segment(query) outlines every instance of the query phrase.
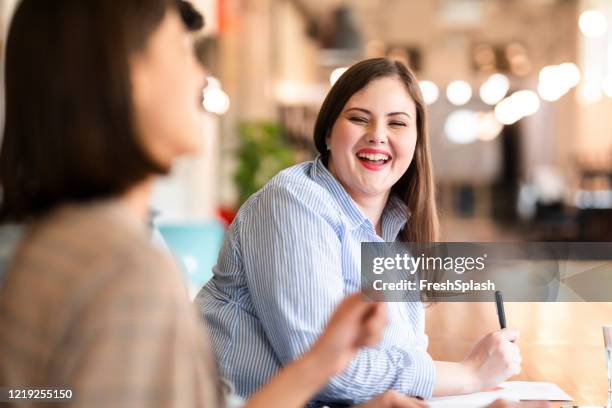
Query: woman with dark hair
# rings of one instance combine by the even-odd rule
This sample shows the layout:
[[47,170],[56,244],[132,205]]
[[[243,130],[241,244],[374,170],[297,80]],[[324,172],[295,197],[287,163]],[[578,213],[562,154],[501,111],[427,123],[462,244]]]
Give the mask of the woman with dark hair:
[[[146,227],[151,182],[156,175],[167,172],[176,157],[196,150],[200,144],[199,122],[204,72],[194,57],[189,30],[200,28],[203,19],[186,3],[173,0],[22,0],[12,21],[7,47],[6,74],[6,123],[0,157],[1,221],[27,223],[26,233],[12,259],[0,293],[0,386],[30,395],[30,388],[43,389],[43,398],[71,396],[63,405],[78,407],[222,407],[224,402],[215,362],[179,274],[171,262],[149,244]],[[332,376],[341,371],[360,347],[376,344],[387,321],[384,305],[367,302],[358,295],[349,296],[339,307],[312,348],[273,379],[247,402],[246,407],[301,407]],[[388,393],[369,403],[393,407],[418,407],[422,404],[395,393]],[[36,406],[40,400],[14,400],[20,406]]]
[[[319,155],[314,161],[306,162],[282,171],[244,204],[230,228],[212,279],[199,294],[201,309],[209,328],[215,352],[222,357],[220,371],[235,383],[239,394],[247,397],[282,367],[308,349],[320,334],[326,320],[344,296],[360,288],[360,243],[365,242],[387,242],[400,241],[425,243],[437,241],[438,229],[425,105],[415,75],[400,62],[380,58],[362,61],[349,68],[332,87],[322,106],[315,125],[314,138]],[[503,330],[486,335],[460,363],[433,361],[427,352],[427,338],[424,332],[424,311],[421,302],[388,303],[390,322],[379,346],[361,350],[342,373],[331,380],[318,396],[321,401],[361,402],[386,390],[422,397],[474,392],[496,385],[520,371],[521,356],[514,342],[519,334],[513,330]]]

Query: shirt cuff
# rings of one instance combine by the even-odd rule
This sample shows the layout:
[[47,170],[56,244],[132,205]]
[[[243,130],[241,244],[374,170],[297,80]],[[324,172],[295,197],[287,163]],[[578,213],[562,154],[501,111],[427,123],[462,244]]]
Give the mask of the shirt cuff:
[[436,370],[435,365],[431,357],[427,352],[418,350],[411,350],[407,352],[411,363],[407,365],[405,370],[398,382],[398,390],[414,397],[420,397],[424,399],[428,399],[432,396],[436,375]]

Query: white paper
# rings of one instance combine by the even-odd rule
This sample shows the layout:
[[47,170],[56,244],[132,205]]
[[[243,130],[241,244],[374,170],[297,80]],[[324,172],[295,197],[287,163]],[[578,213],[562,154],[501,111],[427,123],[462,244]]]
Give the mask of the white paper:
[[495,390],[464,395],[433,398],[427,402],[431,408],[479,408],[484,407],[497,399],[503,399],[511,401],[530,400],[570,401],[574,400],[559,387],[556,384],[543,382],[511,381],[502,383]]
[[554,383],[543,382],[513,381],[501,383],[500,387],[504,389],[504,392],[509,392],[517,396],[521,400],[538,400],[561,401],[573,401],[572,397],[570,396]]

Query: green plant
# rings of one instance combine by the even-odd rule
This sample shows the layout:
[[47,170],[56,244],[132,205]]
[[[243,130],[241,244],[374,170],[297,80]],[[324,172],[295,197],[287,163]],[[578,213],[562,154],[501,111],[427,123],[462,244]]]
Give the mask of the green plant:
[[283,137],[280,124],[273,122],[244,122],[239,127],[239,133],[241,141],[241,145],[238,151],[238,163],[234,178],[239,190],[240,204],[244,203],[248,197],[257,191],[269,180],[281,170],[295,164],[296,159],[294,151]]

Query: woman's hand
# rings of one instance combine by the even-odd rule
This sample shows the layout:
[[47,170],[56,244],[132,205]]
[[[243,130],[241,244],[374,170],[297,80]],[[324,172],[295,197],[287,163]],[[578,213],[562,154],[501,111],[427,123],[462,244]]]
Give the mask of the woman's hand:
[[394,391],[388,391],[375,398],[364,403],[354,407],[355,408],[426,408],[428,405],[424,401],[406,396]]
[[364,299],[362,294],[358,292],[349,296],[342,301],[329,321],[325,330],[319,339],[314,345],[309,353],[319,361],[322,367],[332,375],[339,373],[346,367],[360,348],[375,345],[381,340],[384,329],[388,322],[386,305],[381,302],[374,302]]
[[490,333],[481,339],[473,348],[461,364],[467,369],[467,374],[473,381],[473,391],[478,391],[495,386],[521,371],[521,355],[518,346],[514,343],[518,338],[519,332],[515,330],[505,329]]

